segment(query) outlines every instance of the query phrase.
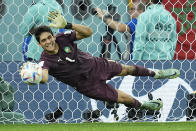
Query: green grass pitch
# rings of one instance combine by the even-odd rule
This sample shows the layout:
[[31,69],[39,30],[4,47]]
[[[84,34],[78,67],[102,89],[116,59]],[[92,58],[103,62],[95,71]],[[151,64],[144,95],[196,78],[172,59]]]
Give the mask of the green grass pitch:
[[0,125],[0,131],[196,131],[196,122],[166,122],[162,123],[158,122],[137,122],[133,123],[129,122],[131,123],[92,123],[72,124],[34,124],[16,125],[18,124],[12,125]]

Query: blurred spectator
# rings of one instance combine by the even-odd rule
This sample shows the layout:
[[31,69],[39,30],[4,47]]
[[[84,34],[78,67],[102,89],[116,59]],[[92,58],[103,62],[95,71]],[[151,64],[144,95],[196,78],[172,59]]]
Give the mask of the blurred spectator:
[[176,50],[175,54],[174,59],[179,59],[183,60],[186,59],[196,59],[196,34],[196,19],[195,21],[196,15],[196,1],[194,0],[177,0],[179,1],[172,0],[168,2],[168,0],[163,0],[163,2],[162,2],[167,10],[170,12],[175,19],[177,24],[177,29],[178,39],[176,47]]
[[25,123],[25,119],[26,119],[22,113],[16,112],[14,110],[14,103],[15,105],[14,96],[14,87],[11,86],[8,82],[4,80],[0,77],[0,124],[9,124],[14,123],[14,124],[18,123],[19,124],[23,124]]
[[4,0],[0,0],[0,19],[5,15],[6,11],[6,6]]
[[[39,60],[41,53],[43,50],[42,48],[37,45],[37,42],[34,36],[33,37],[34,30],[37,26],[45,24],[46,25],[50,24],[49,23],[49,22],[46,16],[47,16],[49,11],[56,11],[58,8],[62,14],[63,12],[62,7],[62,1],[60,0],[41,0],[37,3],[33,3],[24,16],[23,19],[22,23],[20,25],[19,29],[21,34],[24,35],[24,41],[22,45],[22,49],[25,61],[28,60]],[[53,29],[54,33],[58,33],[60,31],[57,29],[52,28],[52,31]]]
[[[129,43],[128,47],[129,46],[127,51],[124,51],[128,53],[128,54],[132,53],[133,49],[133,42],[135,38],[135,29],[137,22],[137,18],[140,14],[144,12],[145,8],[145,5],[142,3],[138,2],[134,2],[131,7],[129,11],[130,15],[131,21],[124,24],[125,23],[120,23],[117,21],[111,19],[113,18],[109,18],[105,17],[107,14],[108,13],[104,11],[99,8],[95,8],[97,12],[97,16],[102,19],[103,19],[106,24],[111,28],[118,31],[119,32],[126,33],[124,32],[129,32],[131,35],[131,40],[129,40],[130,45]],[[129,54],[127,57],[127,55],[123,58],[125,59],[129,59]]]
[[168,11],[164,9],[164,7],[162,4],[162,0],[148,0],[147,2],[148,6],[145,12],[141,14],[138,18],[138,23],[136,28],[134,45],[133,54],[133,60],[171,60],[173,59],[176,46],[177,39],[176,26],[176,21]]

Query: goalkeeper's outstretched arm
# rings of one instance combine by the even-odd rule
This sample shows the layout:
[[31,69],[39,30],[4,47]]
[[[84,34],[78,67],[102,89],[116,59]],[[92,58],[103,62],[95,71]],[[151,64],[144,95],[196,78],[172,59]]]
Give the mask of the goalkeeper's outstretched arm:
[[48,70],[46,69],[42,69],[42,81],[41,79],[40,83],[44,83],[43,84],[47,82],[48,80]]
[[52,23],[49,24],[50,27],[56,28],[61,29],[59,28],[71,29],[76,31],[76,39],[78,40],[82,40],[80,39],[86,38],[91,36],[93,32],[88,26],[80,25],[81,24],[76,24],[68,23],[66,20],[61,14],[59,10],[55,11],[51,11],[47,14],[50,14],[47,16],[48,20],[50,20]]
[[25,62],[20,68],[19,73],[23,82],[30,85],[32,84],[45,83],[48,81],[48,69],[43,69],[42,66],[43,63],[41,61],[39,64],[31,62]]

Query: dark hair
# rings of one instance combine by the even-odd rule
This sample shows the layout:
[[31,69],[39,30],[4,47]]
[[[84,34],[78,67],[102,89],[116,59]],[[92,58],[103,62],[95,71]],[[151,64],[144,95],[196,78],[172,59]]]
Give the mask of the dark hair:
[[162,0],[153,0],[151,1],[155,4],[161,4],[162,2]]
[[64,4],[63,0],[56,0],[57,2],[62,8],[64,10],[65,7]]
[[[64,11],[65,7],[63,0],[56,0],[57,3],[61,6]],[[32,6],[38,3],[39,2],[36,2],[33,0],[31,6]],[[0,4],[1,6],[1,2]],[[2,0],[0,0],[0,1],[1,1]],[[43,3],[42,2],[42,4],[43,4]]]
[[37,27],[35,30],[35,37],[38,42],[40,41],[40,35],[44,32],[48,32],[52,34],[53,36],[53,33],[49,26],[44,25]]
[[139,3],[137,6],[137,10],[140,10],[145,11],[145,7],[144,3]]

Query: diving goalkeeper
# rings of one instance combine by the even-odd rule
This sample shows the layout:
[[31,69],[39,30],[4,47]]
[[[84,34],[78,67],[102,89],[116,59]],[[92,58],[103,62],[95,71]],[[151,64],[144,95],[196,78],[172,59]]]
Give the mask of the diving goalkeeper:
[[[153,77],[156,79],[162,79],[167,78],[172,79],[178,77],[180,74],[179,70],[176,69],[158,70],[153,71],[140,66],[132,65],[124,65],[117,62],[108,60],[103,58],[94,57],[87,53],[83,52],[77,48],[75,41],[88,37],[92,35],[92,30],[88,27],[83,25],[67,23],[61,14],[57,11],[55,12],[49,12],[48,18],[52,23],[48,26],[41,26],[36,29],[35,36],[39,46],[41,46],[44,50],[39,61],[43,63],[42,68],[42,80],[39,82],[46,83],[48,80],[48,76],[50,75],[54,77],[58,80],[73,87],[79,92],[84,95],[97,100],[112,102],[116,102],[121,103],[128,107],[146,109],[155,110],[159,110],[162,106],[162,101],[156,100],[141,102],[137,100],[128,94],[124,92],[114,88],[110,85],[105,82],[115,76],[124,76],[128,75],[137,76],[148,76]],[[60,33],[55,36],[49,27],[72,29],[64,33]]]

